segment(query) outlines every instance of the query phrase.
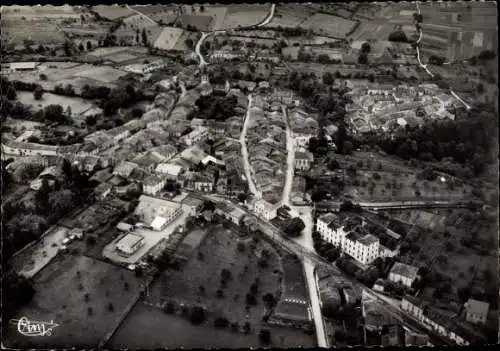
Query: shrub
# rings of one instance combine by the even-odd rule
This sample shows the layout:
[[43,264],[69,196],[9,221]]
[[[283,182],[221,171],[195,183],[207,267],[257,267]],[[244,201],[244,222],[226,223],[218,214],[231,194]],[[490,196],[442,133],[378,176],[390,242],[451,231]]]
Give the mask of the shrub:
[[259,341],[263,344],[269,344],[271,340],[271,333],[269,329],[261,329],[259,333]]
[[226,328],[229,324],[229,322],[227,318],[223,317],[217,317],[214,321],[214,327],[219,328]]
[[204,309],[202,307],[198,306],[194,306],[190,309],[189,314],[189,319],[192,324],[196,325],[200,324],[204,322],[206,318],[206,313]]

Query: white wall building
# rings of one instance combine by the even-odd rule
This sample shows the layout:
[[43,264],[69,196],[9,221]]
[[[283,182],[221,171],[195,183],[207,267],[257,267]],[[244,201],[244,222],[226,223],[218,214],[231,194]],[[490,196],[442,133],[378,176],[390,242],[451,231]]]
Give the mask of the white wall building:
[[410,288],[418,276],[418,268],[413,266],[408,265],[398,262],[396,262],[391,269],[389,276],[389,280],[398,283],[400,283]]

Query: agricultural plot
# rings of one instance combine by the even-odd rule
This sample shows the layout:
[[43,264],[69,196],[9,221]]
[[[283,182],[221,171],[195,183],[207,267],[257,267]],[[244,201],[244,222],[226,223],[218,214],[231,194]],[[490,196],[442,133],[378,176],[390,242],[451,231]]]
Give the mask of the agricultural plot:
[[258,4],[252,5],[233,5],[228,6],[224,21],[221,28],[224,29],[228,29],[256,25],[263,21],[267,16],[270,10],[270,5],[262,5]]
[[60,31],[55,22],[47,20],[42,20],[34,22],[29,22],[28,26],[26,21],[21,19],[12,19],[8,18],[2,18],[2,39],[6,40],[7,45],[13,44],[15,45],[28,43],[31,44],[62,44],[65,40],[64,33]]
[[300,24],[300,26],[306,29],[312,29],[316,33],[320,33],[326,36],[334,37],[339,38],[345,38],[355,27],[357,22],[334,16],[320,13],[321,14],[316,14],[309,18],[307,20]]
[[76,74],[76,76],[86,78],[90,78],[97,81],[105,83],[110,83],[117,80],[128,73],[110,67],[104,66],[98,66],[94,67]]
[[157,14],[162,13],[177,11],[178,6],[176,5],[163,5],[157,4],[159,5],[143,5],[131,6],[131,10],[132,9],[141,13],[145,15],[149,16]]
[[[275,294],[279,291],[280,263],[276,252],[268,243],[261,240],[255,241],[240,241],[237,234],[221,226],[217,226],[211,230],[195,251],[188,257],[188,261],[181,265],[180,270],[166,272],[152,286],[146,301],[153,304],[171,301],[178,305],[183,303],[188,305],[201,304],[208,310],[210,322],[215,318],[221,316],[227,317],[232,322],[243,324],[247,319],[255,327],[260,326],[264,307],[262,300],[262,296],[267,293]],[[256,304],[246,310],[246,296],[249,291],[250,287],[257,277],[259,281],[256,296]],[[267,251],[268,256],[266,265],[259,264],[263,250]],[[226,276],[221,273],[223,269],[229,270]]]
[[165,27],[155,41],[153,45],[156,48],[164,50],[172,50],[176,45],[179,40],[183,34],[184,30],[180,28],[172,27]]
[[113,5],[99,5],[92,7],[92,11],[96,13],[100,17],[110,20],[115,20],[136,14],[124,5],[119,6]]
[[265,27],[290,27],[294,28],[298,26],[308,18],[313,15],[312,14],[311,10],[306,6],[298,4],[289,4],[285,5],[276,5],[275,12],[272,21]]
[[79,19],[80,15],[73,7],[68,5],[58,6],[49,5],[37,6],[25,6],[13,5],[11,6],[2,6],[2,14],[4,18],[7,17],[11,18],[18,17],[23,17],[29,20],[41,18],[48,19],[46,18],[55,19]]
[[177,19],[176,24],[179,24],[183,26],[183,27],[187,27],[188,25],[193,26],[198,30],[201,31],[209,31],[213,30],[214,26],[213,22],[213,18],[208,16],[192,15],[182,15]]
[[65,112],[69,107],[73,115],[77,115],[82,113],[86,111],[92,107],[92,104],[81,98],[75,97],[69,97],[57,95],[50,93],[44,93],[41,100],[35,100],[32,92],[18,91],[17,98],[20,102],[26,105],[30,106],[35,110],[43,109],[45,107],[49,105],[57,104],[62,106]]
[[395,28],[395,24],[386,23],[380,24],[382,23],[366,22],[361,22],[354,32],[349,36],[350,39],[355,40],[363,41],[372,40],[387,40],[390,34]]
[[176,42],[174,48],[173,46],[172,50],[182,51],[186,51],[194,49],[192,48],[191,48],[186,45],[186,42],[189,38],[193,43],[193,47],[196,43],[199,38],[198,37],[198,33],[187,31],[183,31],[182,35],[180,36]]
[[[29,316],[30,320],[52,321],[60,325],[54,330],[52,335],[45,335],[43,341],[44,347],[66,348],[71,347],[91,348],[96,347],[106,334],[114,328],[126,308],[138,295],[140,283],[132,272],[126,271],[109,264],[82,256],[77,257],[69,254],[60,254],[34,278],[34,288],[36,292],[32,301],[24,307],[14,316],[4,316],[18,319],[24,316]],[[40,340],[23,336],[17,332],[14,325],[7,329],[3,342],[10,347],[24,348],[31,347],[40,347]]]

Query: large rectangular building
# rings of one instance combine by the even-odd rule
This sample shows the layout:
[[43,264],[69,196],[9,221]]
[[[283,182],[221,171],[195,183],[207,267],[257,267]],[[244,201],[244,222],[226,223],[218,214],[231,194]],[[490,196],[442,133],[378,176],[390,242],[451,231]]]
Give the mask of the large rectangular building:
[[128,233],[121,239],[116,243],[116,248],[118,252],[122,255],[129,256],[137,252],[138,249],[144,245],[144,237],[136,234]]

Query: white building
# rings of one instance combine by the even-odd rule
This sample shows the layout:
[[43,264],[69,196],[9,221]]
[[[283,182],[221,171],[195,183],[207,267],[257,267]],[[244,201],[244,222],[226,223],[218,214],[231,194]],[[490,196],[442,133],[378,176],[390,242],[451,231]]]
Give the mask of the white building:
[[144,237],[136,234],[128,233],[121,239],[116,243],[116,248],[122,255],[129,256],[133,254],[138,250],[144,245]]
[[254,210],[255,213],[259,216],[269,221],[276,217],[278,208],[281,207],[281,203],[275,204],[274,205],[270,203],[263,199],[260,199],[255,202],[253,206]]
[[347,235],[343,238],[342,248],[343,252],[347,254],[355,259],[359,262],[366,265],[370,263],[375,260],[378,256],[379,250],[379,239],[372,235],[368,234],[363,235],[356,232],[352,232]]
[[293,137],[294,145],[296,148],[302,148],[306,149],[308,147],[309,143],[309,140],[315,135],[304,133],[293,133]]
[[144,180],[143,187],[143,191],[145,194],[154,195],[161,191],[165,186],[167,182],[167,179],[164,175],[164,177],[157,175],[150,175]]
[[200,127],[196,129],[195,129],[189,133],[181,137],[181,141],[185,143],[186,145],[190,146],[197,143],[207,139],[210,135],[210,131],[209,128],[205,127]]
[[337,215],[331,213],[327,213],[317,218],[316,229],[324,240],[338,247],[342,246],[343,239],[346,234],[339,224]]
[[[134,213],[142,219],[144,223],[148,223],[151,225],[158,216],[166,219],[166,224],[170,223],[183,213],[183,210],[181,205],[175,202],[160,199],[144,195],[141,195],[139,199],[139,203]],[[158,220],[156,224],[160,223]]]
[[214,179],[210,177],[206,176],[198,176],[194,181],[194,189],[201,192],[213,192],[214,184]]
[[418,268],[413,266],[408,265],[398,262],[396,262],[391,269],[389,276],[389,280],[398,283],[400,283],[408,287],[411,287],[413,283],[414,283],[418,276]]
[[177,164],[165,163],[161,163],[156,167],[155,172],[157,173],[166,175],[168,179],[178,179],[178,177],[182,174],[183,170],[182,166],[176,165]]
[[314,160],[314,157],[312,153],[308,152],[298,152],[296,153],[295,154],[295,169],[302,170],[309,170]]

